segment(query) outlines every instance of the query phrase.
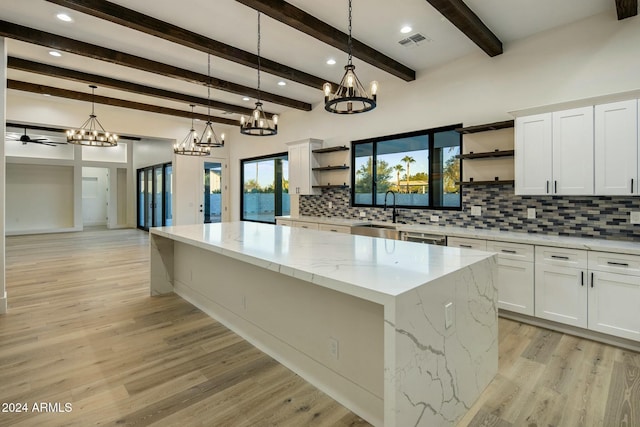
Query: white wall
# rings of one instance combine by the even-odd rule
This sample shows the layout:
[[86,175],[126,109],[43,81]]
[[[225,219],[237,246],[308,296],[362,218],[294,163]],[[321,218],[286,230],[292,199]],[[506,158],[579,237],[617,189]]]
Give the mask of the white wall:
[[139,141],[135,141],[133,145],[133,166],[134,170],[144,167],[165,163],[172,162],[173,158],[173,146],[174,140],[158,139],[152,139],[144,138]]
[[[286,151],[286,142],[312,138],[324,140],[326,146],[346,144],[353,140],[461,123],[465,125],[479,124],[511,119],[510,111],[640,89],[640,16],[617,21],[614,13],[605,13],[507,45],[503,54],[492,59],[479,50],[475,53],[440,67],[419,73],[415,82],[405,83],[396,78],[381,82],[378,107],[370,113],[352,116],[340,116],[325,112],[320,102],[322,94],[318,91],[318,101],[312,112],[290,111],[281,115],[278,135],[273,137],[255,138],[231,135],[230,146],[231,183],[238,183],[240,178],[239,159]],[[235,184],[231,192],[232,220],[240,219],[240,192]]]
[[13,234],[27,232],[44,232],[52,230],[59,230],[72,229],[74,225],[74,166],[64,166],[6,163],[6,234]]
[[7,67],[7,55],[5,39],[0,37],[0,83],[0,114],[0,147],[0,314],[6,313],[7,307],[7,299],[5,281],[5,196],[6,192],[5,179],[5,151],[6,119],[6,99],[7,91],[6,87]]
[[107,226],[108,206],[108,189],[110,184],[109,179],[109,168],[82,167],[82,206],[83,226]]

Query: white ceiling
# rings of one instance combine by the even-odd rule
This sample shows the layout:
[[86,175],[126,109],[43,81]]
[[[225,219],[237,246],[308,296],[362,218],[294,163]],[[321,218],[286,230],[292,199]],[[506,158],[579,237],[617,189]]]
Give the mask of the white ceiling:
[[[480,49],[443,17],[425,0],[355,0],[353,6],[353,33],[354,37],[420,73]],[[157,38],[41,0],[2,0],[0,19],[128,53],[205,74],[207,70],[207,54]],[[157,0],[153,1],[114,0],[118,4],[256,54],[257,32],[257,12],[233,0]],[[501,40],[506,52],[513,41],[600,13],[615,13],[614,0],[466,0],[467,4]],[[335,82],[341,80],[346,54],[270,18],[262,16],[262,56],[300,70]],[[67,53],[58,59],[48,55],[50,49],[13,40],[8,40],[8,55],[206,98],[206,87]],[[347,32],[347,1],[288,0],[292,4],[343,31]],[[285,87],[278,86],[279,77],[263,73],[261,90],[315,104],[323,98],[320,90],[289,81]],[[251,87],[257,86],[256,70],[212,56],[212,76]],[[8,78],[74,90],[90,92],[85,84],[9,69]],[[190,109],[185,103],[168,101],[100,87],[96,94],[186,110]],[[378,80],[384,93],[384,82],[398,78],[355,59],[358,75],[363,82]],[[399,31],[403,25],[412,25],[413,30],[426,36],[432,41],[410,48],[403,47],[397,42],[406,36]],[[212,99],[252,108],[255,101],[244,102],[241,95],[212,90]],[[278,113],[286,111],[286,107],[265,102],[265,110]],[[58,12],[65,12],[75,19],[73,23],[64,23],[55,18]],[[338,64],[331,66],[326,64],[327,58],[335,58]],[[197,112],[206,114],[206,108],[196,107]],[[223,117],[239,119],[239,115],[231,114]],[[222,111],[213,111],[214,115],[224,116]]]

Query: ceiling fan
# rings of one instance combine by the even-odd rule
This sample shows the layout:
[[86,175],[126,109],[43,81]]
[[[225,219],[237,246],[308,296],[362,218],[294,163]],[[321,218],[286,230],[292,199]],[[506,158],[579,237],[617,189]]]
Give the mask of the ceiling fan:
[[15,133],[12,134],[8,133],[10,135],[7,139],[15,141],[20,141],[24,146],[28,143],[36,143],[51,146],[55,146],[61,144],[66,144],[66,142],[58,142],[50,140],[47,138],[34,138],[30,137],[27,133],[27,129],[25,126],[24,130],[24,134],[19,136]]

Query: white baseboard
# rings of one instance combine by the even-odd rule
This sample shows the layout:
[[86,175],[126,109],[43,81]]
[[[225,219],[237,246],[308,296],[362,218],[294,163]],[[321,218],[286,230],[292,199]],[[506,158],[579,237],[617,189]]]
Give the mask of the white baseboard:
[[42,229],[24,230],[10,230],[5,232],[6,237],[7,236],[31,235],[38,234],[46,234],[59,233],[78,232],[82,231],[82,227],[71,227],[69,228]]

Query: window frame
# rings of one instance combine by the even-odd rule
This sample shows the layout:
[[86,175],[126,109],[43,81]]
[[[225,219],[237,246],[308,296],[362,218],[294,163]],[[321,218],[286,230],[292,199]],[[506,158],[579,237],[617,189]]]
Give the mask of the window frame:
[[[383,142],[391,140],[428,135],[429,137],[428,147],[429,157],[428,169],[429,183],[429,188],[432,189],[433,166],[434,162],[432,156],[435,140],[434,136],[438,133],[450,131],[455,131],[455,129],[462,127],[462,123],[422,130],[351,141],[351,168],[350,175],[352,184],[350,190],[350,203],[351,207],[362,207],[375,208],[384,207],[384,204],[377,204],[377,146],[379,142]],[[372,203],[356,203],[356,167],[355,169],[356,152],[355,147],[359,144],[373,143],[372,152],[373,162],[372,181]],[[428,206],[406,205],[395,205],[399,208],[406,209],[425,209],[442,211],[446,210],[451,211],[461,211],[463,208],[463,186],[460,184],[460,206],[433,206],[433,192],[429,190]],[[462,134],[459,134],[460,142],[460,155],[463,151],[463,141]],[[460,158],[460,177],[463,177],[463,163]]]
[[[244,214],[244,162],[259,161],[261,160],[272,159],[272,160],[279,157],[286,157],[288,162],[288,151],[284,152],[270,154],[247,158],[241,159],[239,160],[240,166],[240,220],[242,221],[269,224],[275,224],[277,220],[276,220],[274,216],[274,222],[266,221],[261,221],[253,219],[244,219]],[[278,216],[276,211],[276,216]]]

